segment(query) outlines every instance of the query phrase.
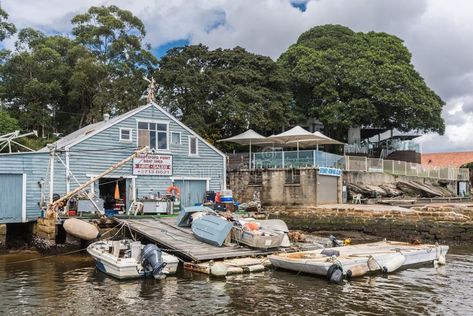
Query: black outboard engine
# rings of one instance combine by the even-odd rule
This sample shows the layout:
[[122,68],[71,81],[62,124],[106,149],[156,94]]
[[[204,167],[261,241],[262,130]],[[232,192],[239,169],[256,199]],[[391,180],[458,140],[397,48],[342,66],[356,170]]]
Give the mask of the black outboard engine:
[[343,242],[343,241],[336,239],[336,237],[332,235],[330,235],[329,238],[332,242],[334,247],[342,247],[344,245]]
[[145,271],[145,276],[152,276],[156,278],[160,276],[163,268],[167,265],[162,259],[162,253],[160,249],[156,245],[152,244],[147,244],[143,249],[141,259],[142,257],[141,264]]

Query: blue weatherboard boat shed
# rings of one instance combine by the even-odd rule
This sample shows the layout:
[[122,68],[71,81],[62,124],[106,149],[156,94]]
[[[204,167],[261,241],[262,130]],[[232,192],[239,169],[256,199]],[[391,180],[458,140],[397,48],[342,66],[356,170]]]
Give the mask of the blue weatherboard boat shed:
[[51,183],[48,179],[53,174],[52,192],[63,195],[77,187],[78,183],[83,183],[129,156],[138,148],[148,145],[152,150],[151,159],[142,158],[127,163],[104,178],[101,183],[95,182],[88,190],[99,197],[101,189],[120,183],[120,190],[127,207],[134,200],[153,194],[164,193],[173,181],[180,188],[182,206],[189,206],[201,202],[206,190],[218,191],[226,188],[226,170],[225,155],[154,102],[112,118],[105,117],[103,121],[86,126],[62,138],[53,144],[57,154],[53,163],[50,163],[50,148],[44,148],[35,152],[0,154],[0,223],[15,223],[33,221],[41,214],[39,204],[41,200],[49,201]]

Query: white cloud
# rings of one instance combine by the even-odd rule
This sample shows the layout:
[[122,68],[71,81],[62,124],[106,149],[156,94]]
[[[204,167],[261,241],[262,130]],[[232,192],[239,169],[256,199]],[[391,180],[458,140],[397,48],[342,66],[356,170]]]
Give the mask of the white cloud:
[[[473,105],[469,98],[473,90],[473,24],[471,20],[473,2],[466,0],[441,1],[437,0],[309,0],[304,12],[291,6],[291,0],[202,0],[198,1],[180,0],[136,0],[95,0],[72,1],[54,0],[43,1],[33,0],[3,0],[2,5],[18,28],[30,26],[49,32],[65,33],[71,30],[70,20],[76,13],[84,12],[92,5],[115,5],[130,10],[144,21],[148,33],[147,40],[155,47],[174,40],[188,39],[193,43],[203,43],[213,48],[242,46],[253,52],[268,55],[275,59],[295,41],[302,32],[313,26],[329,23],[343,24],[357,31],[383,31],[394,34],[405,40],[406,45],[412,53],[415,66],[428,83],[447,103],[443,116],[447,124],[445,136],[429,134],[421,138],[425,151],[473,149],[473,137],[469,137],[473,128]],[[299,0],[292,3],[305,2]]]

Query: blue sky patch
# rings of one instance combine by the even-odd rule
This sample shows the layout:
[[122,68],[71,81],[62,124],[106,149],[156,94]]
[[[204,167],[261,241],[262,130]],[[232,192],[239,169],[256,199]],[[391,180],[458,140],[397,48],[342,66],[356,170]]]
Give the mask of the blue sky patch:
[[159,59],[165,55],[169,49],[171,49],[175,47],[179,47],[189,45],[190,41],[187,39],[180,39],[182,40],[171,41],[152,49],[152,53]]
[[307,2],[308,4],[309,0],[290,0],[291,5],[295,8],[299,9],[301,12],[305,12],[307,8]]

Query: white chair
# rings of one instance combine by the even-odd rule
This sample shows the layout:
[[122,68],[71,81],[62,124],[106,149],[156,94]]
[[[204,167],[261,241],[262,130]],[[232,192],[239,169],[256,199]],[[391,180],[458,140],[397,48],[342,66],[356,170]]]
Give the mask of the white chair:
[[355,194],[357,195],[353,195],[352,199],[352,203],[355,204],[361,204],[361,200],[362,196],[361,194]]

